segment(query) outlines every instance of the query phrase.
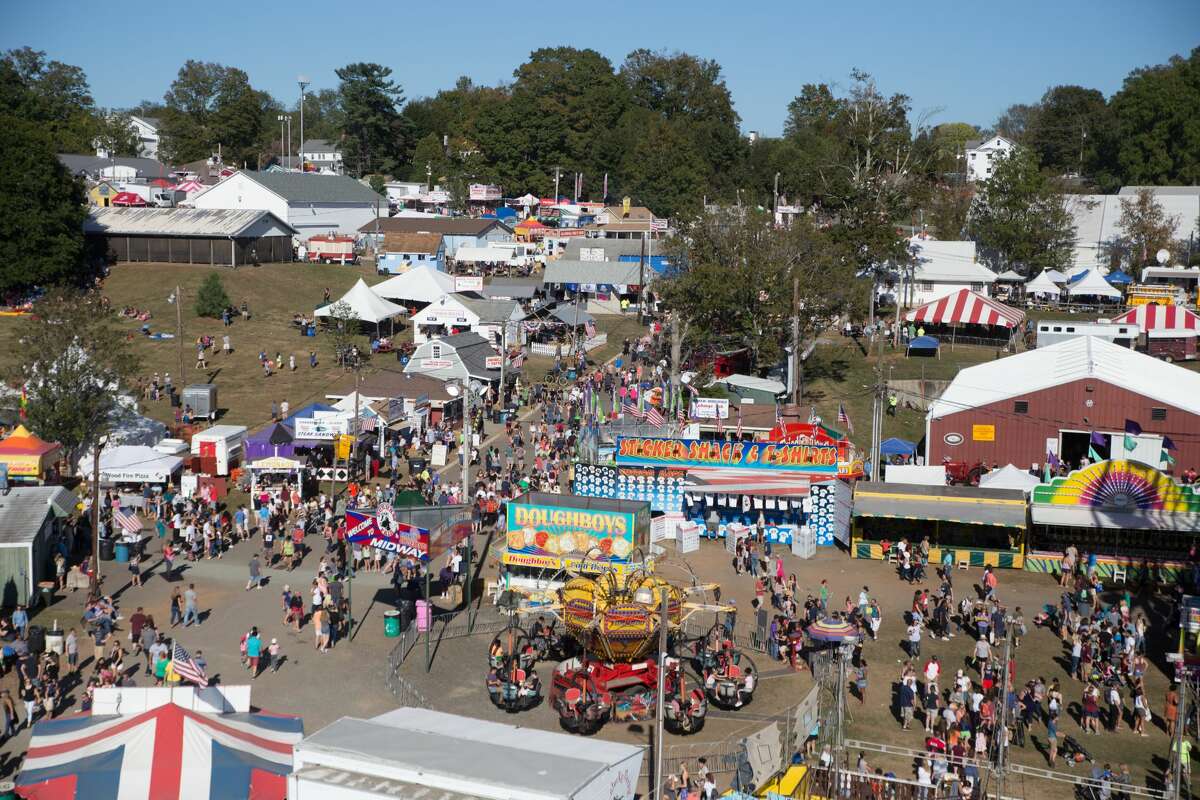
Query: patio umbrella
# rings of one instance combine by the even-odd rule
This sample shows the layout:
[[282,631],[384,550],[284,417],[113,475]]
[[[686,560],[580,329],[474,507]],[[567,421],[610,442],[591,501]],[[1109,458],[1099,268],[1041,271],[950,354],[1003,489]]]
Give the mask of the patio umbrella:
[[861,634],[855,626],[843,620],[825,619],[813,623],[807,629],[808,636],[816,641],[837,642],[843,642],[852,641],[860,638]]

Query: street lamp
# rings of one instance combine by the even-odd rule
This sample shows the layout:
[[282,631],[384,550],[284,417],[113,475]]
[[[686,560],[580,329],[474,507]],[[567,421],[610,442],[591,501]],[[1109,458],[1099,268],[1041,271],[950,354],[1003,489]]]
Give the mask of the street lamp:
[[300,90],[300,135],[299,140],[300,154],[300,170],[303,171],[304,118],[304,105],[305,89],[311,83],[305,75],[299,75],[297,80]]
[[[452,397],[457,397],[461,394],[463,398],[464,416],[464,442],[461,475],[465,504],[469,508],[475,503],[470,484],[470,460],[473,448],[471,427],[472,409],[471,402],[472,398],[482,393],[484,387],[480,382],[468,378],[465,387],[461,387],[457,384],[447,384],[446,391]],[[473,618],[471,613],[474,531],[473,526],[467,540],[466,568],[464,573],[465,605],[469,624],[469,628],[473,627]],[[428,566],[426,572],[428,585]],[[428,603],[428,587],[426,602]]]
[[99,495],[100,481],[100,457],[101,451],[108,441],[108,435],[102,435],[98,440],[94,449],[93,458],[93,477],[91,518],[92,516],[92,555],[93,565],[90,591],[90,595],[94,598],[99,596],[100,578],[99,536],[100,528],[100,499]]

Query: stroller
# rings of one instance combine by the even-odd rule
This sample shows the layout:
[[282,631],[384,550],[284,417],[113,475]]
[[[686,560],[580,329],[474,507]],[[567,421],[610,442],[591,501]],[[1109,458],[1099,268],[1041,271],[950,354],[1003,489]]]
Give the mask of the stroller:
[[1089,762],[1093,762],[1094,758],[1086,748],[1076,740],[1072,735],[1065,736],[1059,749],[1059,754],[1065,758],[1069,766],[1073,766],[1078,763]]

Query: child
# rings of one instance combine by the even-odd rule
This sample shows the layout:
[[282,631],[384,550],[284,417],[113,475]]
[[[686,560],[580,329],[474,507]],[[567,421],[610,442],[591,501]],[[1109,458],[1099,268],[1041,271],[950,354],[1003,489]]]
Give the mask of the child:
[[268,658],[272,672],[278,672],[281,663],[280,646],[275,638],[273,638],[267,650]]

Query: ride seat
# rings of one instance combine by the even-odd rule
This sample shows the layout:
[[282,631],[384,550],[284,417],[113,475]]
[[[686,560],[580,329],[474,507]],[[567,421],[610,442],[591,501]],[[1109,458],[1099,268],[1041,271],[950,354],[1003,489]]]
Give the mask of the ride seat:
[[582,698],[582,690],[573,687],[566,690],[563,696],[565,701],[570,705],[574,706],[578,704]]
[[522,682],[526,679],[526,674],[524,670],[519,668],[514,670],[512,678],[515,682]]
[[728,667],[727,674],[730,679],[736,679],[741,677],[742,673],[740,667],[735,664],[730,664]]

